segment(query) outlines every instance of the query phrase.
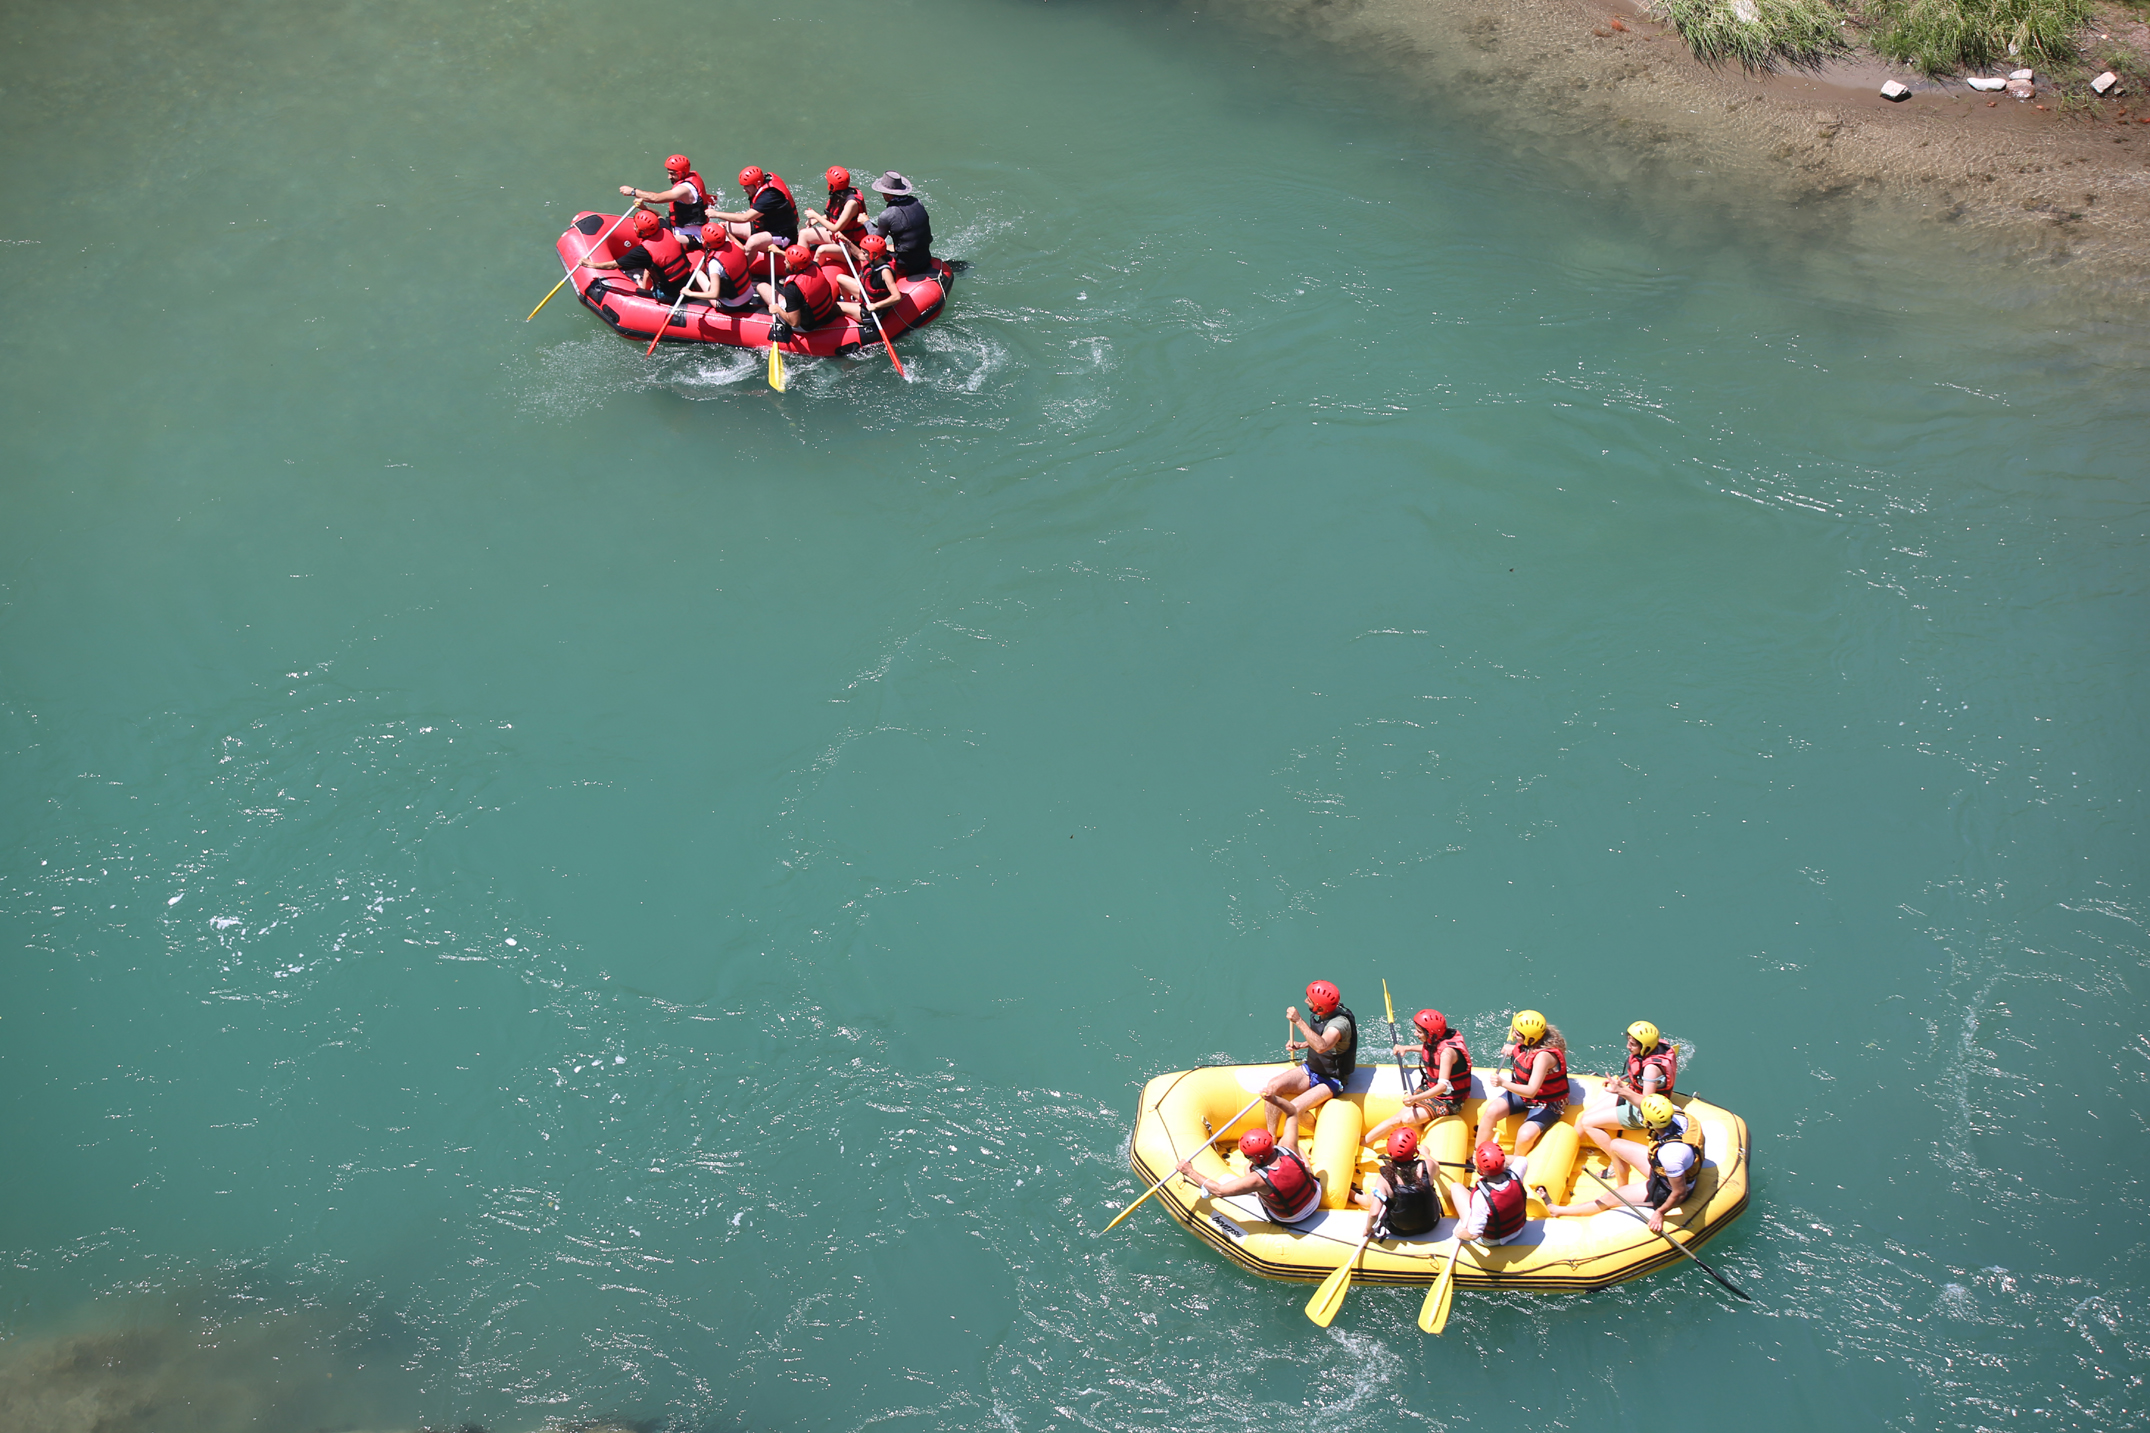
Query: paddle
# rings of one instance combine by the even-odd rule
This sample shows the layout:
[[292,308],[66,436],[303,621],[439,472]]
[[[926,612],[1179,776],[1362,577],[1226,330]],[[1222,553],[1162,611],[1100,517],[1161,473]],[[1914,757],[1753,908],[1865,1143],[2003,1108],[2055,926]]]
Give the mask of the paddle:
[[785,391],[785,377],[779,348],[773,331],[777,320],[775,313],[775,300],[777,296],[777,282],[775,252],[773,248],[768,250],[771,291],[771,324],[768,375],[769,386],[780,393]]
[[[1721,1286],[1745,1302],[1755,1302],[1750,1296],[1719,1274],[1713,1268],[1665,1231],[1661,1229],[1654,1231],[1677,1251],[1692,1260]],[[1648,1219],[1639,1209],[1621,1199],[1617,1206],[1648,1226]],[[1584,1171],[1617,1198],[1618,1192],[1608,1181],[1586,1167]]]
[[[1178,1172],[1176,1166],[1118,1215],[1099,1234],[1107,1233],[1130,1215],[1137,1208],[1169,1183]],[[1264,1095],[1258,1095],[1227,1121],[1222,1128],[1228,1130],[1236,1121],[1264,1099]],[[1212,1136],[1213,1143],[1216,1136]]]
[[1418,1319],[1418,1325],[1422,1331],[1437,1336],[1443,1332],[1452,1307],[1456,1267],[1464,1241],[1459,1233],[1455,1240],[1449,1260],[1438,1280],[1430,1289],[1423,1303]]
[[[1393,1004],[1384,978],[1382,982],[1387,1020],[1391,1033],[1392,1048],[1400,1043],[1400,1035],[1394,1017]],[[1411,1093],[1408,1077],[1408,1070],[1404,1062],[1403,1056],[1399,1053],[1395,1057],[1399,1073],[1402,1093],[1407,1099]],[[1429,1087],[1433,1078],[1433,1073],[1429,1070],[1425,1073]]]
[[873,309],[862,278],[847,244],[839,237],[836,245],[842,251],[855,280],[859,284],[861,305],[872,318],[877,331],[897,372],[908,381],[908,377],[885,331],[877,311]]
[[682,282],[680,294],[666,318],[659,326],[648,347],[645,351],[645,357],[650,356],[654,351],[658,343],[687,298],[687,287],[701,271],[707,258],[706,249],[703,258],[697,261],[689,275]]
[[635,211],[635,207],[630,207],[588,247],[575,265],[570,266],[560,282],[555,285],[526,318],[527,323],[540,311],[596,249],[601,246],[614,230]]
[[1323,1280],[1305,1307],[1306,1316],[1320,1327],[1327,1327],[1338,1312],[1348,1291],[1356,1264],[1376,1234],[1370,1224],[1365,1237],[1345,1262]]

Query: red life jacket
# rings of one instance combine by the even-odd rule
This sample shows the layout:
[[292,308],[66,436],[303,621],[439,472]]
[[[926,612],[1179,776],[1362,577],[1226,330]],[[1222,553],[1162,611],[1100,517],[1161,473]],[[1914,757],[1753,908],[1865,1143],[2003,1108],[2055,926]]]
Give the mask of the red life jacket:
[[1257,1193],[1266,1213],[1277,1223],[1304,1216],[1309,1190],[1315,1183],[1315,1177],[1298,1152],[1279,1145],[1276,1158],[1254,1171],[1265,1186]]
[[642,246],[649,255],[658,274],[666,285],[675,290],[685,281],[692,269],[692,263],[676,235],[667,230],[657,236],[642,241]]
[[763,185],[750,197],[750,204],[773,188],[783,196],[784,206],[771,214],[757,210],[753,225],[754,232],[775,233],[787,238],[796,238],[799,225],[796,203],[787,183],[778,175],[766,174]]
[[715,298],[720,302],[728,302],[738,299],[745,291],[745,286],[752,269],[752,261],[744,250],[735,245],[711,256],[710,268],[721,277]]
[[819,266],[815,265],[790,277],[789,284],[797,290],[803,315],[794,327],[804,330],[820,327],[835,318],[840,313],[836,291]]
[[1509,1172],[1504,1171],[1499,1177],[1479,1182],[1478,1189],[1489,1205],[1489,1215],[1482,1237],[1488,1241],[1497,1241],[1521,1232],[1527,1221],[1528,1194],[1522,1181]]
[[850,224],[836,231],[856,243],[865,236],[865,204],[860,191],[854,186],[841,189],[831,189],[828,193],[827,207],[823,211],[833,226],[848,201],[858,200],[859,210]]
[[1643,1074],[1646,1069],[1654,1066],[1659,1070],[1663,1083],[1658,1093],[1669,1095],[1673,1093],[1677,1069],[1677,1049],[1661,1041],[1659,1047],[1649,1055],[1629,1056],[1626,1065],[1626,1079],[1639,1090],[1643,1087]]
[[1449,1098],[1460,1100],[1468,1094],[1472,1067],[1464,1035],[1459,1031],[1452,1032],[1434,1045],[1425,1045],[1422,1040],[1421,1057],[1423,1068],[1422,1089],[1431,1089],[1440,1079],[1440,1051],[1453,1049],[1458,1057],[1455,1067],[1449,1076],[1454,1092]]
[[671,200],[671,226],[676,229],[705,223],[709,191],[699,172],[691,170],[674,182],[674,187],[680,182],[691,182],[696,197],[692,201]]
[[1564,1052],[1549,1045],[1540,1045],[1517,1051],[1515,1082],[1528,1086],[1529,1082],[1528,1070],[1534,1065],[1536,1057],[1542,1053],[1551,1055],[1555,1062],[1554,1070],[1547,1076],[1533,1102],[1562,1105],[1568,1102],[1570,1092]]

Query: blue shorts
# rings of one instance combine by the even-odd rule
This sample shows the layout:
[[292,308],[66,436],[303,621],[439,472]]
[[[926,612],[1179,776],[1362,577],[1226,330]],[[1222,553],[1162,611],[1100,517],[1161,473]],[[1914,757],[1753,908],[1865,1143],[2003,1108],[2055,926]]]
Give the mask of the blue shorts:
[[1501,1117],[1519,1112],[1523,1113],[1525,1125],[1538,1125],[1543,1130],[1560,1121],[1566,1109],[1566,1102],[1527,1104],[1513,1092],[1501,1091],[1499,1097],[1504,1103]]
[[1317,1087],[1327,1087],[1332,1098],[1343,1096],[1343,1087],[1341,1081],[1317,1073],[1308,1068],[1306,1072],[1309,1082],[1309,1091]]

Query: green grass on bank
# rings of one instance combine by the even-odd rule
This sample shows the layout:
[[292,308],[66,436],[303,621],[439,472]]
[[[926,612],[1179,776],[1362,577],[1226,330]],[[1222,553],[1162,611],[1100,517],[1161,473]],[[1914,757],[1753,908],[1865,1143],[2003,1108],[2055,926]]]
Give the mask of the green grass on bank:
[[1949,74],[2015,60],[2027,65],[2072,59],[2077,52],[2077,35],[2091,18],[2091,0],[1868,0],[1869,40],[1882,55],[1912,63],[1928,76]]
[[1843,37],[1843,13],[1825,0],[1651,0],[1654,13],[1674,26],[1697,57],[1712,65],[1734,60],[1749,70],[1766,71],[1785,66],[1808,69],[1849,48]]
[[[1650,0],[1651,11],[1674,26],[1697,57],[1712,65],[1733,61],[1755,71],[1813,67],[1850,49],[1848,21],[1864,29],[1866,39],[1882,56],[1911,63],[1930,76],[1984,69],[2010,60],[2029,65],[2065,63],[2077,56],[2079,36],[2092,17],[2093,0],[1834,0]],[[2150,0],[2121,0],[2132,6],[2150,5]]]

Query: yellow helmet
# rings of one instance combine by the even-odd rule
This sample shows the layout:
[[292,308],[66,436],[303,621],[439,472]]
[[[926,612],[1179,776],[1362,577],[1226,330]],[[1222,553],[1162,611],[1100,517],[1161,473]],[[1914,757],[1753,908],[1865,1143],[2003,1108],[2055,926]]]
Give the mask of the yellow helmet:
[[1511,1031],[1526,1043],[1534,1043],[1544,1037],[1548,1024],[1542,1013],[1534,1010],[1521,1010],[1516,1013],[1511,1022]]
[[1642,1100],[1639,1107],[1646,1128],[1653,1132],[1663,1130],[1671,1124],[1677,1112],[1670,1099],[1660,1094],[1650,1094]]
[[1647,1054],[1654,1050],[1660,1039],[1660,1030],[1649,1021],[1636,1021],[1627,1028],[1627,1035],[1636,1040],[1643,1054]]

